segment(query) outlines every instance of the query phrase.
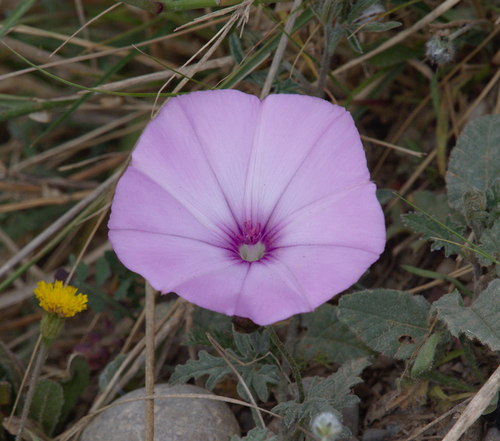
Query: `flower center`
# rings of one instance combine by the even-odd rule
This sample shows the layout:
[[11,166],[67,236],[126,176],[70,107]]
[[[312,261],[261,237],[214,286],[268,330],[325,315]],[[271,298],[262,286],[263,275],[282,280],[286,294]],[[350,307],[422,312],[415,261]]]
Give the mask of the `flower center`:
[[238,239],[242,242],[239,248],[239,252],[241,257],[245,260],[249,262],[253,262],[261,259],[265,253],[266,247],[260,239],[262,238],[261,228],[261,224],[259,222],[256,227],[252,227],[251,221],[245,221],[244,224],[245,230],[243,235],[236,235]]

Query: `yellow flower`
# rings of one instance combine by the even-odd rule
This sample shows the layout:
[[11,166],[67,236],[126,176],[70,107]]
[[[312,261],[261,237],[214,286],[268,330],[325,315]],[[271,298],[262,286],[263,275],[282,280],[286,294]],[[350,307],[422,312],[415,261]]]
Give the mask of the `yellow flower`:
[[87,304],[88,299],[87,295],[81,294],[76,295],[77,288],[70,286],[63,286],[63,281],[56,281],[55,284],[48,284],[42,281],[38,283],[38,287],[33,291],[40,302],[40,306],[48,312],[52,314],[58,314],[62,317],[73,317],[76,313],[87,309]]

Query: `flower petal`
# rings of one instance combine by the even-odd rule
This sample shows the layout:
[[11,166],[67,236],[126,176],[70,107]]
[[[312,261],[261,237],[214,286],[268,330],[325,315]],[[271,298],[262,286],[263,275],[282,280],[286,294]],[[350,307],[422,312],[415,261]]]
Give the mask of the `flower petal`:
[[219,270],[202,274],[178,286],[175,291],[184,298],[198,305],[230,316],[234,315],[251,319],[255,323],[261,325],[267,325],[289,317],[294,314],[304,312],[311,312],[313,308],[290,272],[277,260],[276,262],[258,262],[238,264]]
[[383,252],[385,245],[385,224],[383,212],[375,196],[375,184],[368,182],[341,193],[336,193],[305,206],[290,215],[274,228],[278,233],[276,239],[279,248],[300,245],[331,245],[369,251],[378,256]]
[[[116,253],[124,265],[131,270],[140,274],[156,289],[164,293],[172,292],[178,286],[186,281],[205,273],[226,268],[235,264],[233,253],[225,249],[197,240],[135,230],[113,230],[109,232],[110,240]],[[204,295],[199,291],[199,296]]]
[[[273,212],[271,223],[280,221],[289,214],[315,201],[335,193],[344,192],[363,183],[369,183],[370,177],[367,167],[365,153],[357,130],[350,114],[341,108],[336,107],[338,116],[322,134],[299,167],[283,192]],[[377,202],[378,207],[380,212],[380,206]]]
[[345,290],[357,282],[369,266],[378,259],[379,254],[363,250],[345,247],[315,245],[305,246],[307,245],[283,248],[280,252],[280,262],[287,267],[296,279],[298,285],[302,287],[312,307],[315,308],[329,300],[335,295]]
[[213,230],[220,228],[226,232],[235,230],[239,224],[242,211],[242,197],[248,160],[259,104],[258,98],[235,91],[224,91],[198,92],[185,96],[172,98],[164,107],[160,113],[146,128],[132,156],[132,165],[148,176],[166,190],[202,223]]
[[[225,242],[211,230],[202,224],[162,187],[131,165],[120,180],[116,190],[108,227],[112,230],[134,230],[195,239],[216,245],[223,246]],[[113,243],[115,249],[118,244]]]
[[[254,223],[259,222],[266,223],[283,193],[302,165],[305,159],[315,147],[318,141],[331,125],[345,114],[345,110],[318,98],[296,95],[270,95],[262,102],[260,118],[257,126],[252,154],[247,179],[247,190],[245,196],[246,217]],[[312,173],[302,185],[307,185],[316,175]]]

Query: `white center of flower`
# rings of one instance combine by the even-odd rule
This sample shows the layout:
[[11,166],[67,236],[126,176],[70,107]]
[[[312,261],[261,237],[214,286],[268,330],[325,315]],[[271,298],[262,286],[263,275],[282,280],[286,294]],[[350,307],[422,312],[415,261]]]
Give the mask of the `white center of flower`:
[[253,262],[259,260],[263,257],[265,250],[265,245],[260,241],[255,244],[244,244],[240,245],[239,249],[240,255],[243,259],[249,262]]

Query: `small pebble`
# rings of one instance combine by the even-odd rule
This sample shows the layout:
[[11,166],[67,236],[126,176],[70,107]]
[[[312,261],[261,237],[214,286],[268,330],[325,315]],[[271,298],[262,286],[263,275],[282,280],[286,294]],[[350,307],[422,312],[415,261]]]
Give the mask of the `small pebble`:
[[[195,398],[164,398],[155,400],[154,415],[155,420],[154,429],[154,441],[227,441],[231,436],[240,434],[240,430],[236,419],[225,402],[219,401]],[[143,400],[140,400],[112,407],[97,415],[84,430],[80,439],[82,441],[144,441],[144,412],[145,405]],[[206,390],[192,385],[177,385],[157,384],[155,388],[155,395],[180,394],[201,394],[214,395]],[[145,395],[145,389],[141,388],[120,397],[116,402]]]

